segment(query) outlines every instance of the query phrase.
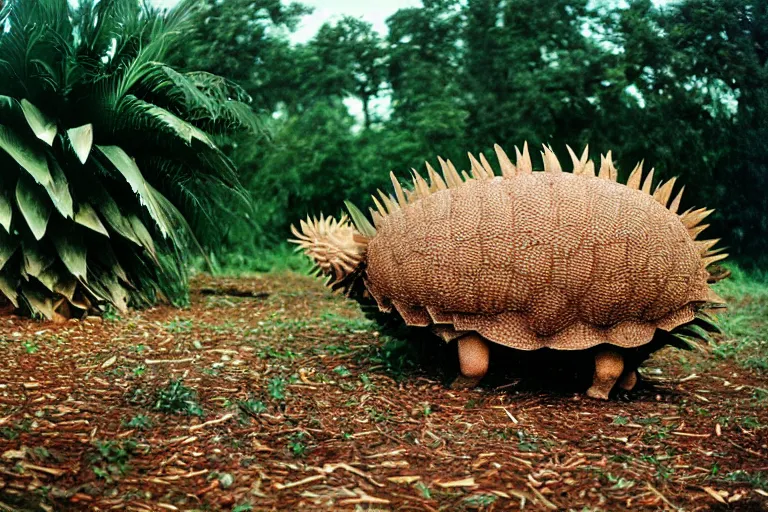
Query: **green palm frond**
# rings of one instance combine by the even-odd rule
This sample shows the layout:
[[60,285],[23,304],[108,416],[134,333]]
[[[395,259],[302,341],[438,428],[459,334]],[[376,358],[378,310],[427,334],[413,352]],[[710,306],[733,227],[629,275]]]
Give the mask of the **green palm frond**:
[[214,134],[236,130],[261,130],[259,120],[250,109],[248,96],[236,84],[207,73],[182,73],[163,63],[170,52],[181,44],[199,2],[184,0],[167,13],[137,0],[81,0],[75,4],[67,0],[9,0],[0,10],[0,97],[0,263],[0,293],[21,309],[44,317],[69,316],[108,304],[121,308],[150,304],[161,296],[178,303],[186,295],[186,265],[191,251],[202,250],[200,241],[215,240],[221,212],[227,211],[233,200],[249,202],[232,163],[216,145]]

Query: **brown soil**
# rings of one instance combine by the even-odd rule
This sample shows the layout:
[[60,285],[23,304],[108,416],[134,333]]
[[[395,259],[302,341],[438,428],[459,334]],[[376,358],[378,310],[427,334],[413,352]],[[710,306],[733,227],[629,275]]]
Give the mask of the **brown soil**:
[[[291,274],[234,279],[197,278],[190,309],[163,307],[129,313],[120,318],[51,325],[5,315],[0,322],[0,345],[5,360],[0,370],[0,511],[9,510],[428,510],[571,510],[768,510],[768,391],[760,376],[729,361],[665,348],[644,365],[645,386],[607,403],[585,398],[578,389],[538,389],[520,378],[473,390],[453,391],[444,385],[451,377],[438,366],[412,367],[404,346],[388,341],[363,320],[355,305],[333,295],[312,279]],[[194,391],[203,415],[171,412],[169,405],[158,404],[159,394],[175,378]],[[427,353],[446,353],[451,347],[432,344]]]

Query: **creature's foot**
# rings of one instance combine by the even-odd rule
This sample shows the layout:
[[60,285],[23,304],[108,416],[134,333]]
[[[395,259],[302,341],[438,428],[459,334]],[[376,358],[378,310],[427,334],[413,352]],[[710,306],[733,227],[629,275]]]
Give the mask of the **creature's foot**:
[[610,392],[623,372],[624,365],[622,356],[617,352],[610,350],[604,350],[597,353],[595,359],[595,371],[592,385],[587,391],[587,396],[598,399],[608,400]]
[[454,382],[451,386],[454,389],[461,389],[475,386],[486,375],[489,365],[489,348],[487,342],[480,336],[474,333],[466,335],[459,339],[458,344],[458,352],[461,375]]
[[460,374],[450,385],[450,389],[455,390],[459,390],[472,389],[476,387],[480,382],[481,378],[471,378]]
[[627,391],[632,391],[635,387],[637,383],[639,378],[636,370],[631,370],[624,373],[618,383],[619,387]]

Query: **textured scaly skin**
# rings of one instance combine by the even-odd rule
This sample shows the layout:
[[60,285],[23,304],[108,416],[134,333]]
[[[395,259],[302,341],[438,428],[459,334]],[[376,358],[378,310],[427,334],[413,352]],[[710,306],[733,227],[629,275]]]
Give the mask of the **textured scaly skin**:
[[669,330],[693,319],[696,305],[708,301],[707,273],[698,250],[679,217],[654,200],[652,196],[613,181],[567,173],[534,173],[469,181],[456,188],[438,191],[384,217],[378,224],[376,235],[367,244],[366,287],[384,309],[392,304],[410,325],[442,324],[448,339],[463,331],[475,331],[496,343],[527,350],[542,348],[584,349],[607,341],[622,347],[634,347],[650,341],[657,326]]
[[481,163],[471,155],[472,173],[459,175],[452,163],[440,160],[443,178],[427,163],[429,183],[414,171],[413,190],[404,190],[392,174],[396,198],[380,192],[381,201],[374,198],[378,211],[372,211],[375,228],[358,209],[348,205],[357,229],[345,218],[301,221],[301,230],[292,227],[296,243],[312,257],[332,288],[345,290],[363,303],[372,297],[382,312],[396,310],[407,325],[430,327],[446,341],[474,333],[497,343],[524,350],[544,348],[579,350],[607,343],[626,348],[648,346],[659,329],[689,345],[698,338],[706,340],[706,333],[684,334],[680,330],[692,323],[709,331],[717,328],[708,312],[723,303],[706,283],[723,277],[709,274],[707,266],[728,256],[712,248],[718,240],[695,240],[706,225],[698,225],[711,211],[703,208],[677,214],[682,191],[669,203],[675,180],[661,184],[651,193],[653,169],[641,183],[642,165],[637,166],[625,184],[616,183],[617,173],[609,153],[602,157],[598,175],[586,149],[580,159],[569,149],[574,166],[573,174],[563,172],[551,148],[543,148],[544,172],[533,172],[527,144],[514,166],[500,147],[495,147],[503,176],[497,176],[481,154]]

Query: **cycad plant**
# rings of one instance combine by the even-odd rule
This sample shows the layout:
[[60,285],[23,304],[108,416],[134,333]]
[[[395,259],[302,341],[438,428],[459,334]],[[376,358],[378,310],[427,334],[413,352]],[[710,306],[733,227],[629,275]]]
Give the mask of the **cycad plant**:
[[245,93],[224,79],[203,72],[182,73],[162,63],[183,39],[197,2],[182,0],[173,10],[161,12],[136,0],[8,0],[0,10],[0,293],[24,312],[56,319],[78,316],[110,304],[119,309],[152,303],[160,294],[172,300],[186,293],[186,259],[201,237],[221,224],[219,215],[237,200],[247,201],[233,167],[212,136],[230,129],[257,129],[255,118],[247,104]]

